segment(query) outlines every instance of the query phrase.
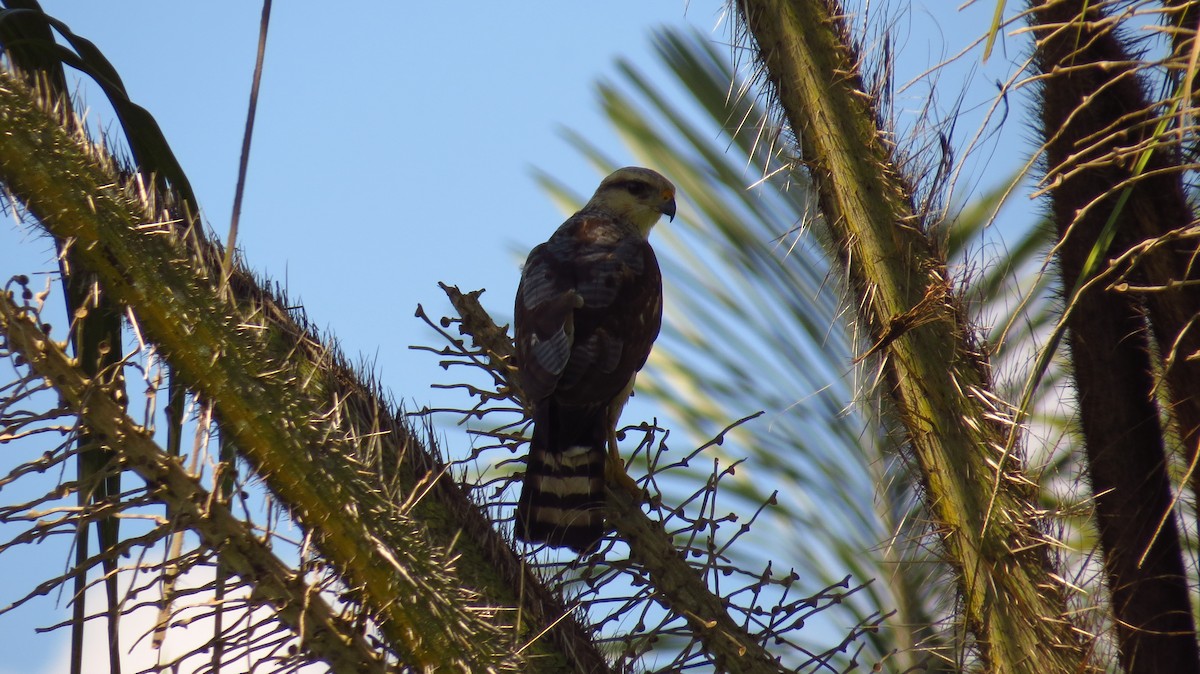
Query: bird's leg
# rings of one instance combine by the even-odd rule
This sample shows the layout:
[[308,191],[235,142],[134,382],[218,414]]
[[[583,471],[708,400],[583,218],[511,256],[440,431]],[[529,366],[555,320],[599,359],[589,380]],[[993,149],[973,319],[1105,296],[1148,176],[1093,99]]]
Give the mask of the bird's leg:
[[610,428],[608,432],[608,455],[606,463],[606,481],[622,488],[631,494],[637,503],[641,503],[645,497],[645,492],[627,472],[618,447],[615,429]]

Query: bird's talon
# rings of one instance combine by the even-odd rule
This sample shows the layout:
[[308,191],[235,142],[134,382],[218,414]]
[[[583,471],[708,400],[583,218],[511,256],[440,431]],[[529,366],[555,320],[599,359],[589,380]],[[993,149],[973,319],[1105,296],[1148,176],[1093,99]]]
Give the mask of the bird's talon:
[[614,459],[610,455],[610,460],[606,462],[606,482],[627,491],[639,505],[645,500],[646,496],[645,490],[627,473],[623,460],[618,457]]

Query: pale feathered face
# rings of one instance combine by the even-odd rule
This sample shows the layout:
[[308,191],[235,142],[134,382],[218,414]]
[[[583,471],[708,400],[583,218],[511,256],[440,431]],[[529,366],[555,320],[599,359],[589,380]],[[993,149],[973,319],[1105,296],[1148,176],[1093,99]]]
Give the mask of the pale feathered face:
[[602,208],[631,222],[644,237],[649,235],[650,230],[664,214],[673,219],[676,212],[675,189],[671,182],[655,171],[638,167],[626,167],[617,170],[603,180],[588,204],[588,208]]

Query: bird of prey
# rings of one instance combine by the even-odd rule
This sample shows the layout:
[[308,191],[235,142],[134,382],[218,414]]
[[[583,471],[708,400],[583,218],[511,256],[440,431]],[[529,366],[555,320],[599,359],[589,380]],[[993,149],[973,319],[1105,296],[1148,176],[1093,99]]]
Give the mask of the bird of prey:
[[676,209],[674,185],[661,175],[646,168],[625,167],[605,177],[588,203],[560,226],[550,239],[532,250],[524,266],[515,303],[514,325],[517,371],[534,422],[523,486],[516,512],[516,536],[528,542],[541,542],[585,553],[595,551],[604,532],[603,512],[607,444],[611,478],[630,484],[616,447],[615,428],[622,408],[632,392],[635,376],[645,363],[662,322],[662,275],[647,236],[663,214],[673,219]]

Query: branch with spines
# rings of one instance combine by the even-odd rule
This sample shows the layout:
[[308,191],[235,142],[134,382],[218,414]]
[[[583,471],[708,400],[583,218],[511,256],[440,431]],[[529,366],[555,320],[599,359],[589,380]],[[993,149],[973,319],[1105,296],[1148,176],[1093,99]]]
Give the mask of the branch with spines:
[[[581,627],[526,574],[521,563],[462,492],[443,478],[440,462],[345,361],[240,267],[230,274],[227,296],[215,285],[220,278],[220,252],[197,227],[185,227],[163,212],[160,195],[142,185],[126,183],[114,163],[86,140],[15,77],[0,72],[0,117],[9,132],[0,137],[0,182],[55,238],[72,243],[116,300],[132,308],[145,334],[192,387],[216,406],[218,421],[265,483],[315,537],[314,543],[379,624],[381,637],[408,664],[478,671],[506,666],[510,645],[550,630],[528,653],[533,667],[604,671],[607,667]],[[429,476],[434,483],[406,514],[399,504]],[[514,636],[511,625],[495,624],[515,614],[502,609],[520,604],[523,623]]]
[[[293,569],[278,558],[247,522],[240,520],[205,489],[196,476],[189,473],[130,418],[105,387],[96,387],[59,343],[54,342],[43,331],[35,313],[15,303],[10,293],[0,293],[0,334],[5,335],[6,349],[23,357],[26,366],[50,384],[71,409],[82,410],[81,420],[110,438],[123,467],[155,486],[154,498],[167,507],[167,519],[191,530],[211,549],[221,549],[222,560],[252,592],[251,597],[275,607],[277,617],[297,634],[306,635],[302,646],[336,672],[385,672],[384,662],[377,650],[369,645],[357,627],[345,619]],[[132,541],[121,542],[127,548]]]
[[928,511],[938,530],[946,563],[955,569],[964,621],[985,667],[997,672],[1086,671],[1089,663],[1079,632],[1075,631],[1048,550],[1049,537],[1036,526],[1041,517],[1020,457],[1006,440],[1016,421],[990,392],[989,364],[973,343],[974,330],[955,301],[940,246],[926,234],[890,142],[881,131],[872,97],[863,91],[858,58],[846,27],[844,9],[834,0],[744,0],[736,4],[743,30],[753,41],[767,86],[796,138],[804,166],[818,192],[823,218],[854,294],[857,313],[878,354],[882,391],[898,421],[904,426],[913,461],[920,471]]

